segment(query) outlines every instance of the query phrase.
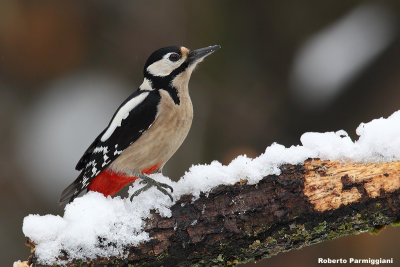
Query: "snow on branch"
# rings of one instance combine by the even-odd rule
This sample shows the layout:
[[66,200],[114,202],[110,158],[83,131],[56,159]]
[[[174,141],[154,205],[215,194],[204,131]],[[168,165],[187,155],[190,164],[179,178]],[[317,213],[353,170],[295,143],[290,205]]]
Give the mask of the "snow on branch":
[[[229,264],[267,257],[277,253],[349,234],[368,231],[400,220],[400,110],[386,119],[381,118],[361,125],[357,128],[358,140],[352,141],[345,131],[322,133],[304,133],[301,138],[301,145],[288,148],[274,143],[259,157],[251,159],[241,155],[226,166],[216,161],[208,165],[195,165],[176,183],[159,174],[151,177],[174,187],[174,202],[156,190],[150,190],[133,199],[105,198],[100,194],[91,192],[67,205],[63,217],[51,215],[29,215],[24,219],[23,230],[34,250],[30,258],[31,263],[42,265],[65,264],[72,266],[82,264],[108,264],[112,263],[131,264],[151,263],[155,266],[184,266],[194,264]],[[140,185],[136,182],[130,190],[131,195]]]

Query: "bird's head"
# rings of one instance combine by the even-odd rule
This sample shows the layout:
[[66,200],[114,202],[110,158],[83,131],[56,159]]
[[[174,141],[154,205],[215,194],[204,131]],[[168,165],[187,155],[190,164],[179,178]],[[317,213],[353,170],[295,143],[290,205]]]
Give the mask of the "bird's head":
[[207,56],[211,54],[220,48],[219,44],[194,50],[189,50],[188,48],[181,46],[173,46],[162,48],[152,53],[148,59],[144,67],[144,74],[145,80],[141,87],[143,90],[142,86],[149,86],[153,89],[167,89],[167,87],[175,87],[179,92],[179,87],[182,85],[187,85],[189,81],[192,72],[198,63],[199,63]]

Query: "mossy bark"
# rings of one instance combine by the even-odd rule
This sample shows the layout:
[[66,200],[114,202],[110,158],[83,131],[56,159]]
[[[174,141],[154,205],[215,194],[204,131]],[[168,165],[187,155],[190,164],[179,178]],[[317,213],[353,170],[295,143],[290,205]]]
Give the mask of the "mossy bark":
[[[315,160],[309,160],[301,165],[285,165],[281,167],[281,175],[271,175],[264,177],[257,185],[248,185],[245,180],[232,186],[221,186],[193,201],[191,196],[183,196],[172,208],[172,218],[163,218],[156,214],[147,223],[146,229],[152,237],[151,241],[135,247],[126,248],[129,256],[123,259],[113,258],[99,258],[87,261],[71,259],[69,266],[173,266],[234,265],[252,260],[267,258],[279,253],[352,234],[357,234],[367,231],[379,231],[383,226],[398,222],[400,218],[400,162],[368,164],[345,163]],[[33,251],[29,263],[40,266]],[[64,255],[63,259],[68,259],[68,255]]]

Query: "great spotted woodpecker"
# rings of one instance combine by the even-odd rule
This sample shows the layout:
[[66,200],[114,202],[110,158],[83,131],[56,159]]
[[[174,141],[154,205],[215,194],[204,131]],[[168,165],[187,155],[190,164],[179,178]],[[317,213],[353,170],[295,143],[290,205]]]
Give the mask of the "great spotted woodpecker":
[[76,169],[81,172],[74,182],[63,191],[60,200],[61,204],[70,202],[84,190],[100,192],[106,196],[113,195],[125,186],[139,178],[146,184],[143,188],[135,192],[133,197],[153,186],[173,199],[166,189],[173,190],[170,186],[156,181],[146,175],[161,171],[163,167],[181,145],[186,137],[191,126],[193,115],[193,109],[188,90],[188,83],[192,72],[197,64],[221,46],[217,45],[194,50],[190,50],[184,47],[174,46],[162,48],[151,54],[144,66],[144,81],[137,90],[126,99],[116,111],[107,127],[102,131],[89,147],[76,165]]

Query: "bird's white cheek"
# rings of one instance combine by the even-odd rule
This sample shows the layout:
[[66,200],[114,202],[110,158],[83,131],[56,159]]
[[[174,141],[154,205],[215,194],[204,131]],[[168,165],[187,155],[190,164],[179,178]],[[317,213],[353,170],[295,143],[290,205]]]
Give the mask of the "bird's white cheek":
[[177,66],[175,66],[164,61],[159,61],[155,62],[149,66],[148,66],[147,70],[151,75],[155,76],[159,76],[161,77],[169,75],[175,68]]
[[147,67],[147,70],[151,75],[156,76],[162,77],[167,76],[173,71],[179,67],[186,59],[186,57],[183,57],[179,60],[175,62],[171,62],[168,58],[169,54],[167,54],[164,58],[154,63]]

